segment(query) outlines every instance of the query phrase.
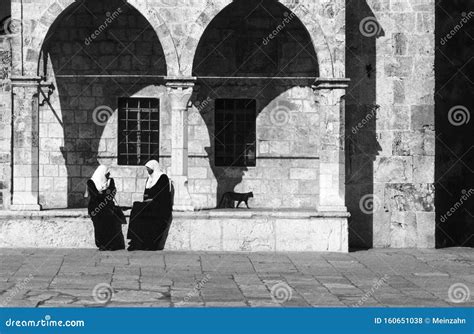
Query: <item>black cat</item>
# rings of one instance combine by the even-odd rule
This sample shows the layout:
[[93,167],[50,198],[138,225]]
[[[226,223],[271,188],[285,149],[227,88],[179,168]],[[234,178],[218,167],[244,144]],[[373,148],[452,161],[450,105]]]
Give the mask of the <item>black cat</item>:
[[[249,210],[248,201],[248,199],[254,197],[253,192],[245,193],[225,192],[220,201],[218,207],[219,208],[238,208],[243,201],[246,205]],[[238,202],[236,207],[234,206],[234,202],[236,201]]]

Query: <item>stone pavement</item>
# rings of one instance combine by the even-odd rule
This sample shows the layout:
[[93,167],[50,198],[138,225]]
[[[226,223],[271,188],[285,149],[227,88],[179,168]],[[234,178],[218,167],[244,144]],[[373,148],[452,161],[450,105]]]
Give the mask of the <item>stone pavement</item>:
[[466,247],[438,250],[393,249],[361,251],[349,253],[241,253],[153,252],[101,252],[83,249],[1,249],[0,302],[1,306],[39,307],[116,306],[191,307],[205,306],[209,307],[326,306],[473,306],[474,302],[469,295],[474,289],[474,252]]

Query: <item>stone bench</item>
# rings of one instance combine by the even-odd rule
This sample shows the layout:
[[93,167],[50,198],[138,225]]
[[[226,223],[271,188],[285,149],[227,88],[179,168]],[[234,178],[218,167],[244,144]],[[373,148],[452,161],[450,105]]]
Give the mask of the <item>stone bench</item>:
[[[348,236],[347,213],[331,212],[319,212],[307,210],[272,210],[258,209],[254,210],[240,209],[230,210],[205,210],[197,212],[173,212],[173,221],[166,246],[167,250],[202,251],[315,251],[348,252]],[[95,248],[92,223],[85,209],[69,209],[63,210],[30,211],[26,212],[4,211],[0,212],[0,247],[5,248],[27,247],[42,248]],[[129,225],[124,225],[124,236]],[[125,211],[127,218],[130,211]]]

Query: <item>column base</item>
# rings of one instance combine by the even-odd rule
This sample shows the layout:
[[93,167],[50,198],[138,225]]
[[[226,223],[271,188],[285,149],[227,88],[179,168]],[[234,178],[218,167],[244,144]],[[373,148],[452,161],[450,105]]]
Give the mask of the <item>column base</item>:
[[317,210],[319,212],[348,212],[348,210],[346,206],[319,206]]
[[173,205],[173,211],[188,212],[192,212],[194,211],[194,207],[191,205],[182,205],[176,204],[178,205]]
[[41,205],[37,204],[13,204],[10,206],[10,210],[15,211],[41,211],[42,209]]
[[188,181],[186,176],[179,175],[181,176],[170,176],[174,186],[174,200],[173,211],[194,211],[194,208],[191,197],[188,190]]

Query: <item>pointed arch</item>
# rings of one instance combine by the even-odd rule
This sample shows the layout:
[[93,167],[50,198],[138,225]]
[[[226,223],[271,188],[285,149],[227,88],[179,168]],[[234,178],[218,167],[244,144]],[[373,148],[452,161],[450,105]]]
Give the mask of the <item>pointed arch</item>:
[[[26,57],[25,60],[25,71],[31,75],[39,75],[38,62],[41,50],[48,32],[53,24],[60,15],[73,6],[85,0],[75,1],[77,0],[58,0],[52,2],[46,10],[42,14],[36,26],[31,34],[25,38]],[[166,24],[157,11],[153,7],[148,7],[144,1],[135,0],[131,0],[127,3],[137,10],[150,24],[157,35],[165,55],[167,70],[167,75],[171,76],[179,74],[179,62],[176,48]]]
[[[305,11],[305,7],[300,5],[295,5],[295,0],[283,0],[279,1],[275,0],[289,11],[293,12],[308,32],[310,36],[318,59],[320,76],[331,78],[335,76],[333,57],[325,35],[320,24],[314,19],[312,19],[310,14]],[[183,76],[190,76],[192,73],[193,61],[201,38],[209,25],[214,18],[227,7],[233,5],[235,1],[221,1],[217,2],[208,3],[201,14],[200,14],[190,30],[192,32],[188,37],[180,53],[180,71]]]

